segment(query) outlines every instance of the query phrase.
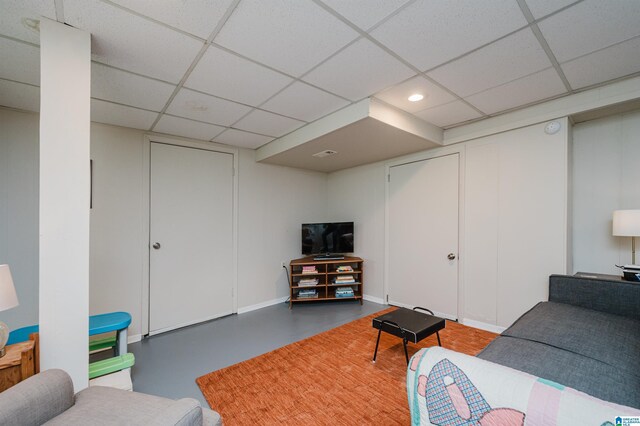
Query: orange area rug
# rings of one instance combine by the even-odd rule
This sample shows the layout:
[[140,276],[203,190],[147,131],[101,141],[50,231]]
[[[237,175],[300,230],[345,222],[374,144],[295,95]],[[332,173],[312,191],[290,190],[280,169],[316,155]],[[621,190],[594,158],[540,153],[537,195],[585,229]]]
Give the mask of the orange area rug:
[[[212,409],[219,411],[226,426],[241,425],[274,425],[278,424],[315,425],[410,424],[410,419],[405,385],[406,365],[401,339],[382,332],[376,364],[371,363],[378,330],[372,328],[372,319],[396,308],[390,308],[235,365],[199,377],[196,381]],[[496,334],[447,321],[446,328],[440,332],[443,347],[474,356],[495,338]],[[437,340],[434,334],[415,345],[408,343],[409,356],[422,347],[437,346]]]

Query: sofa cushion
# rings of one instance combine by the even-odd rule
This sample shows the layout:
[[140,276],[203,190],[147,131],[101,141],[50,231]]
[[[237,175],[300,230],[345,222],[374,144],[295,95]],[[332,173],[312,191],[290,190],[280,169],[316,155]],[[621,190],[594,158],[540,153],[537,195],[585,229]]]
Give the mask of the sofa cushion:
[[599,361],[627,374],[640,377],[640,321],[627,317],[609,314],[566,304],[553,302],[541,302],[523,316],[504,332],[502,336],[514,337],[544,344]]
[[578,354],[545,344],[523,339],[505,336],[499,336],[478,355],[479,358],[509,367],[568,386],[600,399],[640,409],[640,377],[595,359]]
[[112,388],[97,386],[86,389],[76,394],[74,406],[46,424],[51,425],[85,425],[89,424],[97,426],[108,425],[142,425],[146,426],[157,425],[202,425],[202,411],[198,401],[191,399],[184,399],[176,401],[160,397]]

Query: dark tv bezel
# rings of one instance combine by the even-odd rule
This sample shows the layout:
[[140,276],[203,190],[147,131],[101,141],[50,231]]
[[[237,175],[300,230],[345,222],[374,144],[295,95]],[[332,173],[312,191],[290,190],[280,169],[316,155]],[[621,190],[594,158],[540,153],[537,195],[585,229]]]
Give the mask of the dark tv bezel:
[[309,223],[305,223],[301,224],[301,247],[302,255],[306,256],[310,256],[328,254],[341,254],[339,255],[351,254],[355,252],[355,240],[354,238],[353,251],[349,252],[332,252],[328,253],[324,252],[319,252],[313,253],[315,252],[305,253],[303,250],[304,246],[302,244],[302,231],[305,227],[303,226],[314,225],[337,224],[335,225],[344,224],[352,224],[353,234],[355,235],[355,221],[347,221],[345,222],[325,222]]

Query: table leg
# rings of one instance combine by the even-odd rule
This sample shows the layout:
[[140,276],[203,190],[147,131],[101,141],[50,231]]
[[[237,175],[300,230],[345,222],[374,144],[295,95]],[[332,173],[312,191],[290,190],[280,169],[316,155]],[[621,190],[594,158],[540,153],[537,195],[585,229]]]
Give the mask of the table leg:
[[381,332],[382,331],[380,327],[378,334],[375,349],[373,359],[373,361],[371,362],[375,363],[378,349]]
[[441,344],[439,333],[439,332],[436,332],[438,343],[439,346],[443,346]]
[[409,359],[407,349],[407,342],[406,338],[403,338],[403,344],[405,356],[407,364],[408,366],[409,362]]
[[127,346],[128,342],[127,333],[127,328],[120,330],[116,331],[117,336],[116,349],[116,356],[123,355],[127,353],[128,351]]

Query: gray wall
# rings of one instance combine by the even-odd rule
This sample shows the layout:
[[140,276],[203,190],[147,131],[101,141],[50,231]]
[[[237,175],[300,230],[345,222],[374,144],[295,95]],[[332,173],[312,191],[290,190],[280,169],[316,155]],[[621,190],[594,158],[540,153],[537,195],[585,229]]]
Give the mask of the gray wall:
[[612,237],[612,211],[619,209],[640,209],[640,168],[637,163],[640,158],[640,111],[625,114],[612,116],[575,125],[573,133],[573,206],[572,224],[573,242],[573,265],[574,271],[606,273],[619,275],[621,271],[613,265],[631,263],[631,241],[629,237]]
[[6,322],[11,329],[38,323],[38,261],[39,252],[38,248],[39,160],[39,130],[37,114],[18,112],[0,108],[0,264],[9,264],[12,274],[20,305],[8,311],[0,312],[0,320]]

